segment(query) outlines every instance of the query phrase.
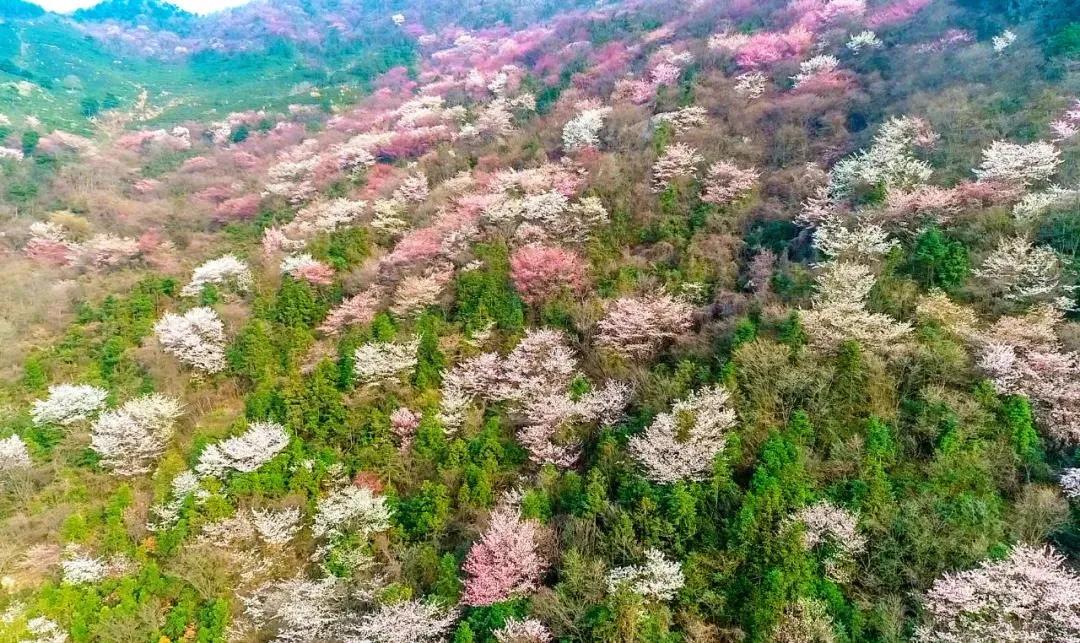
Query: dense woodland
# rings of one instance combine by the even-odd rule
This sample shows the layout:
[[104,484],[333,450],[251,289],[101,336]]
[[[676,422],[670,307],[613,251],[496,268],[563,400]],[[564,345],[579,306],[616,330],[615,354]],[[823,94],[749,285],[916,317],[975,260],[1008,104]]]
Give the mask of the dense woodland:
[[1066,0],[723,0],[599,2],[258,1],[201,17],[158,2],[118,0],[66,17],[11,0],[0,9],[0,472],[0,642],[340,641],[345,643],[752,642],[1080,642],[1080,4]]

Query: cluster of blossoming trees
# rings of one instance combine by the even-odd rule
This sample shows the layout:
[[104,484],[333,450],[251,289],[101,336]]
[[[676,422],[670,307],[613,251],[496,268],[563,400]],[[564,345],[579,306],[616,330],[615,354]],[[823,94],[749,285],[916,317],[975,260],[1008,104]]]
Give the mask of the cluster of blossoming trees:
[[[930,0],[799,0],[655,10],[666,20],[605,31],[622,9],[567,10],[542,26],[424,30],[408,11],[386,19],[420,48],[415,69],[388,71],[355,107],[230,114],[222,122],[124,134],[108,144],[135,169],[160,156],[185,156],[157,178],[124,173],[131,199],[155,208],[185,189],[200,232],[165,241],[159,231],[91,234],[88,220],[58,212],[17,237],[25,256],[69,278],[106,281],[146,267],[171,275],[158,294],[83,312],[61,347],[27,366],[20,424],[0,439],[0,480],[13,497],[31,497],[57,469],[87,476],[121,500],[67,521],[45,566],[62,588],[3,617],[19,640],[90,640],[88,621],[113,632],[104,600],[164,571],[152,634],[179,639],[383,642],[611,640],[884,640],[906,629],[919,641],[1080,641],[1080,575],[1075,571],[1080,507],[1080,348],[1075,327],[1075,258],[1055,233],[1080,193],[1060,186],[1080,119],[1071,96],[1028,139],[988,137],[958,159],[940,112],[890,114],[857,135],[841,125],[877,87],[880,59],[964,46],[1002,66],[1028,45],[1019,27],[982,42],[946,31],[912,44],[901,27],[935,10]],[[19,592],[22,560],[0,570]],[[845,131],[818,146],[808,129]],[[83,533],[100,512],[101,537]]]

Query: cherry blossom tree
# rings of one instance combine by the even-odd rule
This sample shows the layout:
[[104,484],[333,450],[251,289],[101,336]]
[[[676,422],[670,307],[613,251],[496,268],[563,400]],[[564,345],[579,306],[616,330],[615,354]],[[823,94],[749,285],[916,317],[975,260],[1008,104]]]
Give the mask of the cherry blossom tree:
[[508,618],[502,628],[494,631],[493,635],[498,643],[549,643],[554,640],[552,634],[543,623],[535,619],[526,619]]
[[419,339],[415,338],[408,343],[404,344],[389,342],[372,342],[361,345],[354,353],[354,372],[359,382],[365,384],[372,384],[390,380],[415,368],[417,361],[417,349],[419,345]]
[[654,192],[661,192],[674,180],[683,178],[692,177],[697,173],[697,167],[705,160],[694,148],[682,143],[674,143],[666,148],[662,156],[656,160],[652,168],[652,188]]
[[883,186],[888,189],[906,189],[926,181],[932,173],[930,165],[914,156],[914,148],[932,146],[938,138],[925,120],[905,116],[892,118],[883,125],[874,138],[873,144],[869,150],[863,150],[850,157],[843,159],[833,167],[830,178],[829,195],[836,197],[845,197],[853,187],[861,183],[873,186]]
[[406,600],[387,604],[380,605],[376,611],[363,615],[357,622],[344,624],[342,638],[345,643],[438,643],[446,640],[445,635],[457,618],[457,610],[449,609],[432,601]]
[[104,466],[121,476],[132,476],[146,473],[162,453],[171,438],[175,421],[182,413],[182,405],[178,400],[159,394],[152,394],[127,401],[121,408],[103,413],[92,426],[91,449],[98,453]]
[[645,552],[645,564],[616,568],[610,571],[607,577],[608,590],[613,593],[622,587],[627,587],[633,592],[649,599],[664,601],[672,600],[685,583],[680,562],[668,560],[660,550],[650,549]]
[[262,541],[274,547],[281,547],[288,544],[299,531],[301,526],[301,510],[296,507],[288,507],[280,510],[266,509],[251,509],[251,523],[259,537]]
[[538,551],[538,533],[539,527],[535,521],[522,519],[516,507],[504,504],[492,512],[488,528],[480,539],[473,544],[466,557],[463,568],[468,576],[465,581],[462,600],[466,605],[475,606],[489,605],[528,593],[535,589],[548,564]]
[[377,312],[381,297],[381,292],[375,288],[353,296],[346,299],[337,307],[330,311],[319,328],[321,332],[332,335],[336,335],[349,326],[369,323]]
[[29,469],[31,466],[31,460],[27,446],[23,440],[17,435],[12,435],[0,440],[0,473],[6,473],[21,470]]
[[646,477],[658,483],[672,483],[687,479],[698,480],[707,478],[712,472],[715,458],[726,446],[729,432],[737,422],[736,412],[729,407],[729,393],[723,387],[715,386],[691,393],[686,399],[675,402],[670,412],[660,413],[645,431],[631,438],[628,447],[631,454],[645,470]]
[[947,574],[935,582],[924,598],[923,605],[926,623],[916,630],[916,641],[1064,641],[1080,639],[1080,576],[1065,566],[1065,558],[1049,547],[1042,548],[1020,543],[1001,561],[983,561],[976,569]]
[[334,278],[334,270],[328,265],[315,259],[308,253],[286,256],[280,266],[282,273],[286,274],[299,281],[305,281],[314,285],[328,285],[332,283]]
[[289,442],[289,435],[281,425],[273,422],[253,422],[245,433],[208,446],[201,453],[195,469],[199,475],[220,477],[231,471],[246,473],[255,471],[285,449]]
[[221,286],[227,286],[244,293],[253,286],[254,282],[252,274],[247,264],[232,254],[228,254],[219,258],[205,262],[193,270],[191,281],[180,291],[182,296],[194,296],[199,294],[205,285],[210,284]]
[[801,312],[801,318],[810,336],[812,345],[822,350],[834,350],[845,341],[856,341],[866,349],[886,353],[897,351],[903,346],[903,340],[912,332],[909,324],[897,321],[884,314],[871,312],[866,309],[866,303],[875,280],[868,267],[862,264],[844,261],[838,261],[826,265],[818,279],[818,291],[813,300],[814,308]]
[[58,424],[62,426],[68,426],[91,418],[104,408],[108,397],[108,392],[101,388],[89,385],[63,385],[50,386],[48,399],[35,401],[31,413],[34,424],[40,426],[50,424]]
[[223,323],[215,311],[208,307],[197,307],[189,310],[183,314],[167,313],[157,323],[154,328],[158,341],[166,352],[171,354],[182,362],[198,370],[213,374],[225,369],[225,339]]
[[643,359],[654,355],[665,343],[688,331],[692,324],[693,308],[689,303],[664,293],[621,298],[609,303],[604,317],[597,325],[597,344],[618,354],[633,359]]
[[332,539],[351,533],[357,533],[364,538],[389,528],[390,513],[384,497],[376,495],[368,487],[348,485],[333,492],[319,501],[311,533],[317,538]]
[[975,275],[986,281],[989,287],[1008,300],[1028,303],[1043,301],[1057,302],[1067,309],[1073,306],[1066,296],[1076,288],[1063,284],[1063,267],[1060,259],[1050,247],[1036,246],[1023,237],[1010,237],[1002,240],[996,248],[988,255],[979,269],[975,271]]
[[975,173],[980,182],[998,182],[1019,184],[1025,186],[1046,181],[1054,174],[1061,163],[1060,152],[1051,142],[1039,141],[1029,144],[1017,144],[999,140],[992,143],[990,147],[983,151],[983,161]]
[[304,643],[312,641],[332,640],[337,636],[342,612],[341,608],[345,595],[345,584],[333,575],[317,580],[310,580],[302,576],[270,583],[259,588],[253,595],[243,598],[245,613],[258,627],[273,627],[276,632],[276,640],[286,643]]
[[1073,500],[1080,500],[1080,468],[1071,468],[1064,471],[1060,478],[1060,486],[1065,496]]
[[562,248],[535,244],[530,244],[516,250],[510,258],[511,277],[517,290],[527,302],[534,305],[550,298],[563,291],[577,294],[581,292],[587,283],[587,268],[584,262],[576,253]]
[[562,134],[563,146],[567,152],[574,152],[589,147],[597,147],[599,143],[599,133],[604,124],[605,119],[611,111],[611,107],[595,107],[582,110],[579,114],[565,124]]
[[858,531],[858,517],[845,509],[825,500],[801,508],[790,517],[787,523],[801,525],[804,530],[802,534],[803,544],[808,551],[826,547],[830,550],[824,562],[826,575],[837,583],[848,580],[854,557],[866,548],[866,540]]
[[726,205],[744,196],[754,188],[761,174],[755,169],[743,169],[728,161],[718,161],[709,166],[703,184],[704,189],[702,197],[703,201],[720,205]]
[[397,316],[408,316],[422,311],[426,308],[436,304],[443,291],[453,278],[454,271],[452,267],[433,269],[425,274],[408,276],[400,281],[394,293],[391,311]]

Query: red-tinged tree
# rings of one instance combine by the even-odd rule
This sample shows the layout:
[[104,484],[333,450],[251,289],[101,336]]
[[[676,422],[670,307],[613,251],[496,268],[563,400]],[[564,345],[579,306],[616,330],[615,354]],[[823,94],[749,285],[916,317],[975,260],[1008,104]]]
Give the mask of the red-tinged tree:
[[531,592],[536,588],[547,564],[538,551],[538,526],[535,521],[523,520],[516,507],[502,506],[493,511],[488,529],[479,541],[475,542],[467,555],[463,568],[468,575],[464,584],[463,603],[472,606],[489,605]]
[[261,197],[257,194],[250,194],[242,196],[228,199],[223,201],[215,208],[214,219],[221,223],[237,221],[245,221],[254,218],[258,211],[261,201]]
[[531,244],[516,250],[510,258],[511,277],[516,288],[524,300],[531,304],[535,304],[565,291],[580,293],[587,284],[587,265],[576,253],[562,248],[535,244]]

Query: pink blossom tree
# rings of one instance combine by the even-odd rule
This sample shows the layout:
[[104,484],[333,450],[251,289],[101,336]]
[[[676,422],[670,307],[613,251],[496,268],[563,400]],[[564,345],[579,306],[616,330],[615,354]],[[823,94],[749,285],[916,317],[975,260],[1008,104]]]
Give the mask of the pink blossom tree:
[[531,592],[538,586],[541,576],[547,567],[547,563],[540,555],[538,544],[539,525],[533,520],[522,520],[517,508],[503,505],[492,512],[488,528],[481,538],[473,544],[465,560],[463,568],[467,575],[464,585],[462,600],[466,605],[475,606],[489,605]]
[[1004,560],[983,562],[975,569],[946,575],[936,581],[926,595],[922,605],[927,622],[916,631],[917,641],[1067,641],[1080,639],[1080,576],[1065,566],[1065,558],[1049,547],[1041,548],[1020,543]]
[[531,304],[536,304],[552,297],[563,291],[578,294],[585,288],[587,281],[587,268],[584,262],[576,253],[562,248],[535,244],[530,244],[516,250],[510,258],[511,277],[516,288],[525,300]]

